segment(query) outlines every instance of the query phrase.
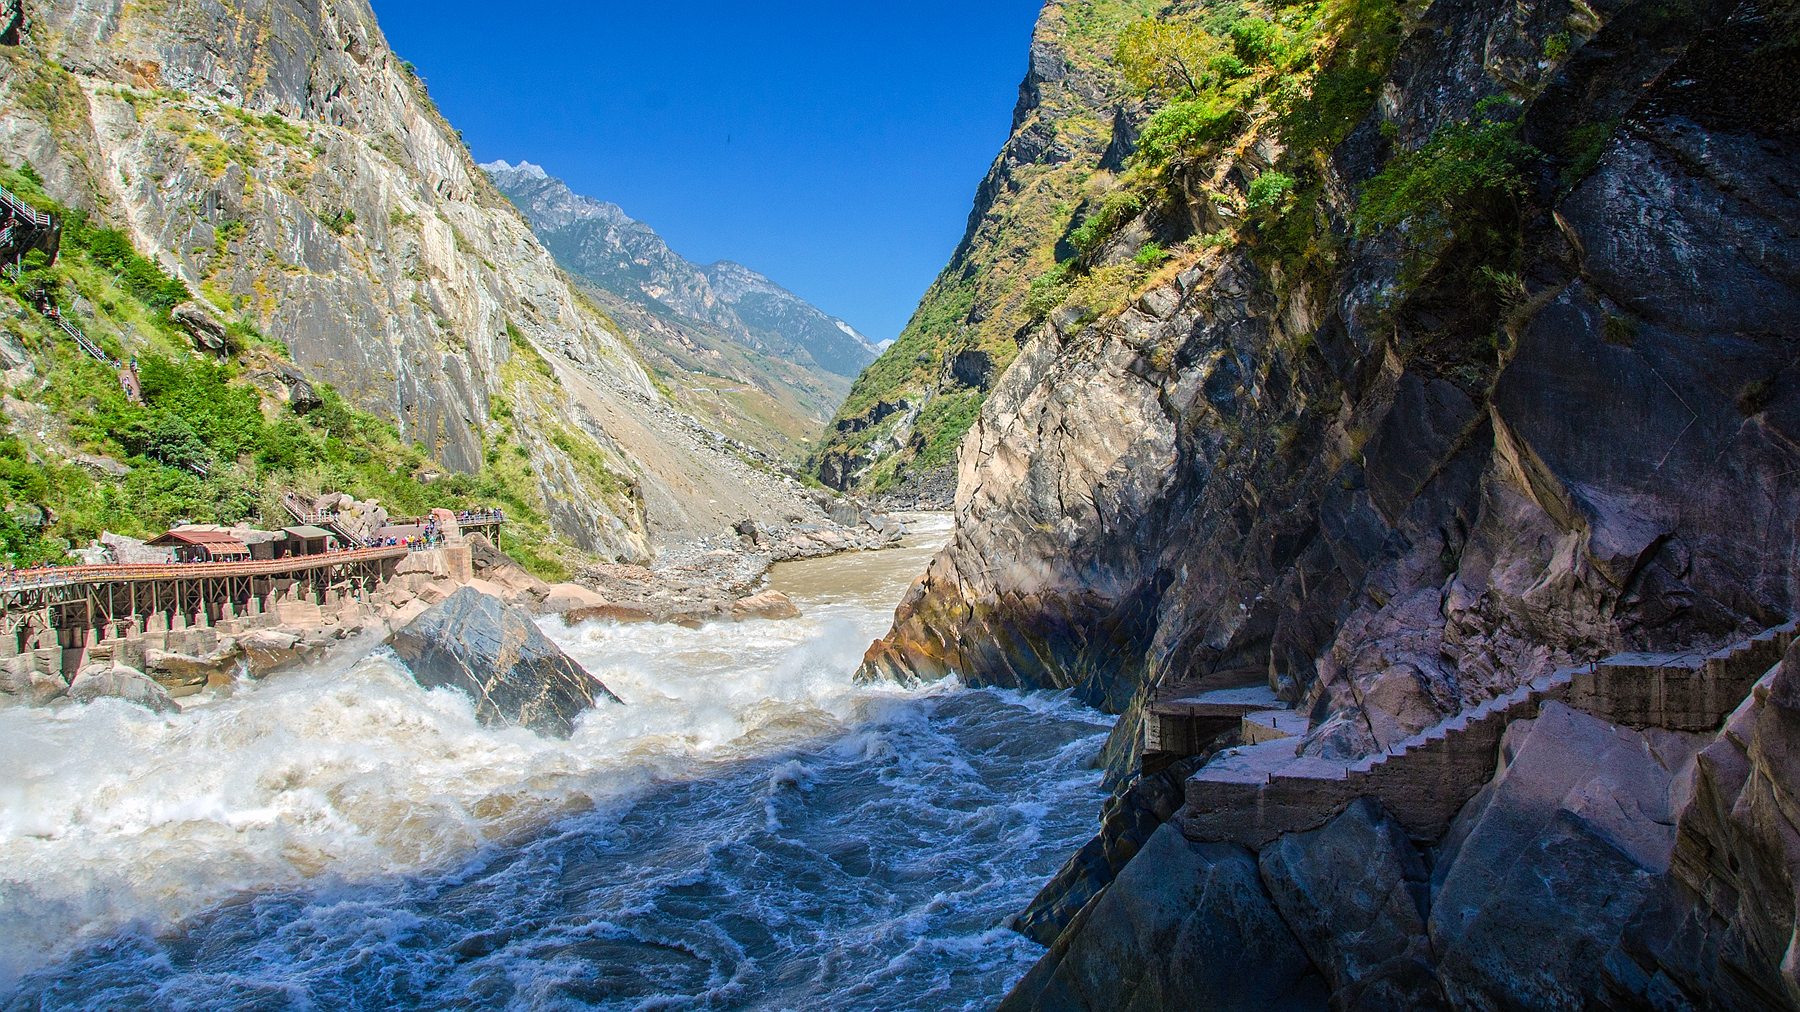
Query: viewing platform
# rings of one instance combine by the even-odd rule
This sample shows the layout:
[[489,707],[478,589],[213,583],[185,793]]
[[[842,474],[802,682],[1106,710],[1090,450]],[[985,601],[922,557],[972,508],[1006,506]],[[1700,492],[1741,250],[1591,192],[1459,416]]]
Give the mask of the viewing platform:
[[[392,578],[411,548],[395,545],[266,559],[211,562],[83,565],[29,569],[0,574],[0,657],[12,657],[26,651],[38,651],[42,669],[67,673],[78,669],[87,650],[108,640],[228,623],[256,625],[255,618],[277,611],[284,603],[334,609],[351,600],[364,600]],[[449,544],[440,549],[466,559],[469,549],[466,544]]]

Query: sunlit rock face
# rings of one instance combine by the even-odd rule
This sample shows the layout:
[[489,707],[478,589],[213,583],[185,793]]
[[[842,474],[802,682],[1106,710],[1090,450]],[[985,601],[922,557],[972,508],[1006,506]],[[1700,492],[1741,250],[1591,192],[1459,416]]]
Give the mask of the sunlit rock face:
[[779,516],[792,496],[684,419],[651,382],[629,337],[577,293],[515,207],[499,194],[431,102],[424,82],[390,50],[367,4],[353,0],[211,4],[96,5],[70,1],[28,5],[19,46],[0,46],[0,160],[33,166],[55,198],[128,232],[134,244],[184,280],[213,324],[245,323],[286,349],[306,385],[329,384],[346,399],[393,422],[403,440],[420,446],[452,470],[468,472],[522,446],[548,523],[566,545],[608,559],[648,560],[657,540],[717,533],[742,516]]
[[[1615,4],[1567,59],[1527,61],[1563,22],[1548,4],[1504,11],[1480,0],[1439,0],[1400,45],[1375,108],[1323,166],[1340,215],[1394,151],[1418,145],[1492,95],[1519,97],[1519,136],[1546,156],[1521,201],[1519,289],[1500,305],[1471,292],[1401,284],[1401,258],[1389,240],[1345,241],[1328,279],[1286,279],[1243,244],[1175,261],[1112,316],[1053,311],[995,383],[961,450],[955,538],[899,607],[893,631],[870,651],[864,674],[1060,688],[1124,714],[1108,756],[1115,775],[1131,768],[1144,695],[1266,683],[1313,718],[1306,753],[1332,759],[1367,755],[1556,667],[1622,649],[1712,648],[1787,619],[1799,592],[1792,567],[1800,474],[1800,383],[1791,366],[1800,291],[1794,92],[1769,41],[1782,23],[1771,13],[1703,5],[1679,13]],[[1268,168],[1282,138],[1272,133],[1240,145],[1200,176],[1229,187]],[[1116,242],[1217,228],[1167,207],[1148,210]],[[1593,135],[1604,140],[1576,172],[1566,152]]]
[[[1106,313],[1068,304],[1049,312],[993,386],[960,452],[955,536],[899,606],[892,631],[866,653],[863,676],[1060,688],[1121,714],[1104,759],[1119,787],[1099,833],[1014,923],[1051,947],[1006,1001],[1015,1009],[1330,1008],[1796,1009],[1791,840],[1792,656],[1771,672],[1771,654],[1699,726],[1673,693],[1630,720],[1595,716],[1609,705],[1578,673],[1615,651],[1689,651],[1655,678],[1788,621],[1794,613],[1800,387],[1792,350],[1800,332],[1800,192],[1791,3],[1604,6],[1437,0],[1410,21],[1366,119],[1318,161],[1322,212],[1338,231],[1329,270],[1285,274],[1257,225],[1179,253]],[[1351,232],[1359,191],[1396,158],[1488,109],[1507,106],[1526,145],[1517,202],[1483,220],[1519,238],[1504,295],[1408,273],[1405,235]],[[1149,705],[1262,685],[1294,708],[1293,738],[1199,740],[1184,810],[1153,831],[1138,762]],[[1274,120],[1249,125],[1084,262],[1126,264],[1153,237],[1172,245],[1222,228],[1198,209],[1244,209],[1250,181],[1288,161]],[[1377,762],[1415,774],[1410,791],[1453,790],[1444,818],[1424,829],[1407,811],[1332,785],[1375,783]],[[1253,839],[1212,817],[1234,769],[1284,823]],[[1456,754],[1479,717],[1485,755]],[[1210,976],[1219,965],[1255,966],[1229,981]]]

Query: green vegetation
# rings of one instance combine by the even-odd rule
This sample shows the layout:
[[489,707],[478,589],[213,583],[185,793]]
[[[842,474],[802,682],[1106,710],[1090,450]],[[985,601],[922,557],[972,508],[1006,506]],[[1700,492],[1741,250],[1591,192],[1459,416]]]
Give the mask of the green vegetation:
[[354,210],[345,207],[336,212],[323,215],[320,220],[325,227],[334,234],[341,236],[346,235],[357,219]]
[[1250,184],[1248,194],[1248,207],[1254,210],[1272,210],[1278,208],[1294,189],[1295,181],[1293,176],[1280,172],[1271,170],[1260,175]]
[[[1060,7],[1065,81],[1040,83],[1036,124],[1020,124],[1042,135],[1047,124],[1074,158],[1006,169],[1008,179],[896,343],[858,379],[837,419],[865,418],[877,400],[915,399],[936,391],[916,420],[907,446],[895,451],[889,422],[832,432],[824,452],[866,452],[874,443],[918,466],[948,461],[979,408],[980,391],[964,391],[944,366],[964,348],[987,351],[997,371],[1010,364],[1021,344],[1060,306],[1079,308],[1078,325],[1117,313],[1168,264],[1190,263],[1220,247],[1240,247],[1289,286],[1323,279],[1335,265],[1342,239],[1324,189],[1328,155],[1371,110],[1416,0],[1231,0],[1178,10],[1152,0],[1074,0]],[[1122,172],[1096,169],[1112,132],[1093,94],[1140,98],[1152,111]],[[1177,243],[1165,233],[1170,211],[1189,200],[1214,200],[1230,227]],[[906,468],[878,458],[865,482],[876,490],[904,475]],[[1258,162],[1253,141],[1277,136],[1282,153],[1274,166]],[[1235,191],[1222,171],[1227,159],[1245,164],[1249,191]],[[1134,249],[1119,242],[1136,220],[1147,226]]]
[[924,445],[919,451],[915,459],[917,467],[928,469],[952,463],[963,436],[978,416],[982,400],[980,391],[941,392],[921,410],[914,429],[925,436]]
[[1517,124],[1509,117],[1517,108],[1505,99],[1489,99],[1479,103],[1471,120],[1443,125],[1419,150],[1397,154],[1362,190],[1355,217],[1356,231],[1364,237],[1388,231],[1401,237],[1406,263],[1403,281],[1414,283],[1439,264],[1451,247],[1457,248],[1458,273],[1486,277],[1505,271],[1516,252],[1518,237],[1514,205],[1525,188],[1520,166],[1537,152],[1517,139]]
[[[31,357],[38,378],[7,391],[14,411],[49,420],[0,439],[0,561],[17,566],[64,559],[68,545],[83,544],[107,530],[135,537],[152,537],[176,522],[282,524],[278,489],[330,490],[378,500],[396,515],[417,515],[433,507],[503,506],[510,518],[506,547],[541,575],[563,576],[562,549],[547,525],[529,462],[502,450],[502,434],[491,435],[487,466],[476,474],[454,474],[429,486],[419,476],[435,469],[424,447],[407,443],[392,424],[354,408],[326,384],[314,387],[322,404],[302,414],[287,404],[286,390],[269,369],[286,351],[244,319],[228,325],[236,349],[223,358],[199,354],[169,316],[169,307],[193,297],[187,288],[133,248],[126,236],[51,202],[28,165],[15,170],[0,167],[0,184],[63,220],[61,253],[53,267],[41,252],[26,256],[20,281],[0,277],[0,301],[21,309],[3,328]],[[132,402],[112,368],[89,357],[34,308],[40,290],[111,356],[136,362],[143,402]],[[65,461],[75,451],[113,458],[131,469],[121,477]],[[607,493],[630,494],[629,486],[608,474]]]
[[1564,166],[1560,174],[1560,183],[1564,191],[1571,190],[1596,169],[1608,143],[1617,131],[1619,122],[1616,118],[1575,127],[1565,135],[1563,158]]

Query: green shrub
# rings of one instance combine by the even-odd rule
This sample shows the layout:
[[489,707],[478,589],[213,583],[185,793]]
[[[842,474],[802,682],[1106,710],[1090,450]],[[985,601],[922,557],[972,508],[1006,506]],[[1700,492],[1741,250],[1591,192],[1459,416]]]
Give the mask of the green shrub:
[[1162,248],[1160,244],[1154,241],[1145,243],[1134,256],[1134,262],[1140,266],[1154,268],[1170,258],[1171,254]]
[[1156,112],[1145,124],[1140,134],[1139,145],[1134,157],[1137,164],[1152,168],[1164,166],[1182,158],[1197,154],[1209,145],[1220,141],[1241,127],[1245,119],[1238,100],[1225,95],[1210,94],[1203,97],[1171,103]]
[[1249,185],[1248,204],[1252,210],[1275,210],[1294,189],[1295,181],[1294,176],[1271,170],[1262,173]]
[[344,208],[339,211],[325,216],[320,219],[322,224],[335,235],[341,236],[346,235],[356,220],[354,209]]
[[1072,272],[1073,260],[1058,264],[1031,281],[1026,298],[1024,308],[1028,316],[1034,319],[1041,319],[1060,306],[1073,288]]
[[1070,235],[1070,243],[1085,256],[1099,248],[1142,210],[1144,195],[1132,189],[1120,189],[1107,194],[1098,205]]
[[1537,152],[1517,139],[1517,123],[1504,116],[1515,109],[1510,103],[1488,99],[1479,104],[1471,120],[1443,125],[1420,150],[1398,154],[1364,186],[1354,216],[1355,233],[1365,238],[1394,229],[1399,233],[1406,266],[1403,282],[1412,283],[1436,265],[1453,241],[1464,248],[1457,270],[1471,279],[1484,267],[1504,271],[1500,261],[1517,250],[1516,204],[1525,187],[1521,166]]

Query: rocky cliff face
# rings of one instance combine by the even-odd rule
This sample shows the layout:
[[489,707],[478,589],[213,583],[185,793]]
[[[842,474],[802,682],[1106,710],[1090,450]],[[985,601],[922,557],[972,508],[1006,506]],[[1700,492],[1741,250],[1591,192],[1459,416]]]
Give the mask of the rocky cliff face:
[[[955,537],[899,606],[893,631],[869,650],[865,674],[1063,689],[1123,715],[1104,758],[1116,778],[1133,776],[1147,703],[1264,682],[1308,717],[1300,751],[1323,761],[1368,756],[1525,682],[1615,650],[1714,648],[1795,613],[1800,314],[1800,114],[1791,3],[1580,5],[1439,0],[1409,13],[1353,130],[1321,147],[1309,123],[1249,103],[1225,136],[1160,176],[1162,190],[1084,262],[1098,273],[1156,239],[1176,255],[1139,275],[1123,307],[1099,314],[1071,302],[1052,312],[995,385],[961,449]],[[1257,857],[1234,845],[1152,840],[1069,926],[1008,1007],[1093,1008],[1372,1008],[1794,1008],[1789,885],[1782,878],[1766,918],[1740,901],[1787,859],[1765,833],[1793,786],[1777,758],[1795,739],[1768,737],[1729,732],[1698,764],[1723,785],[1681,823],[1687,864],[1670,875],[1668,850],[1618,836],[1592,798],[1533,804],[1532,830],[1463,865],[1495,890],[1456,924],[1438,917],[1444,895],[1420,883],[1418,844],[1445,868],[1454,836],[1483,818],[1472,802],[1450,835],[1394,849],[1380,895],[1416,898],[1319,922],[1330,876],[1291,873],[1321,839]],[[1451,143],[1479,132],[1518,139],[1516,186],[1455,226],[1421,267],[1424,225],[1442,206],[1422,200],[1397,228],[1356,232],[1357,209],[1388,168],[1463,157]],[[1684,766],[1679,754],[1645,766],[1639,832],[1666,834],[1681,802],[1659,793]],[[1206,968],[1241,956],[1262,968],[1254,987]],[[1352,952],[1373,916],[1384,920],[1380,953]],[[1232,933],[1273,905],[1281,911],[1268,935]],[[1580,745],[1567,760],[1585,769],[1599,754]],[[1281,246],[1296,231],[1308,237],[1304,257]],[[1382,987],[1357,983],[1392,960]],[[1664,887],[1684,898],[1654,907]]]
[[821,481],[837,489],[882,492],[904,484],[918,491],[936,488],[939,474],[954,471],[956,450],[986,396],[1044,315],[1041,298],[1033,302],[1031,283],[1066,257],[1071,209],[1099,203],[1112,188],[1134,137],[1138,110],[1109,60],[1118,31],[1127,23],[1155,12],[1161,6],[1148,0],[1052,1],[1045,4],[1033,35],[1028,68],[1014,113],[1012,135],[980,184],[963,239],[898,339],[860,376],[838,413],[815,463]]
[[[1469,0],[1443,0],[1425,13],[1398,52],[1376,108],[1326,165],[1325,193],[1349,194],[1406,144],[1420,144],[1490,95],[1520,95],[1521,135],[1544,156],[1521,204],[1519,286],[1502,301],[1425,282],[1402,284],[1403,258],[1383,239],[1350,243],[1325,279],[1296,284],[1243,246],[1201,250],[1149,277],[1123,312],[1090,324],[1063,310],[1035,334],[997,385],[963,447],[955,538],[901,605],[893,634],[871,651],[868,670],[931,678],[951,670],[1000,685],[1075,686],[1093,702],[1131,713],[1156,685],[1172,691],[1268,681],[1315,717],[1310,747],[1323,755],[1361,755],[1562,662],[1625,648],[1710,645],[1784,619],[1794,609],[1792,483],[1799,472],[1789,403],[1798,299],[1793,113],[1800,103],[1782,79],[1791,51],[1771,42],[1774,20],[1756,7],[1657,12],[1628,3],[1606,13],[1572,51],[1522,68],[1497,54],[1538,47],[1568,16],[1542,9],[1504,16]],[[1215,165],[1229,189],[1274,168],[1280,137],[1251,137]],[[1165,205],[1141,219],[1165,233],[1186,223]],[[1137,730],[1128,718],[1117,733],[1121,763]]]
[[677,255],[649,226],[628,217],[617,205],[574,194],[563,181],[524,161],[515,167],[502,161],[482,166],[499,190],[525,213],[535,233],[576,281],[636,338],[647,365],[661,382],[678,390],[683,404],[736,436],[798,456],[848,392],[851,379],[876,356],[874,345],[843,321],[830,316],[756,272],[727,260],[701,267]]
[[65,0],[25,5],[20,43],[0,51],[0,158],[36,168],[55,197],[119,226],[221,312],[281,342],[308,379],[331,384],[354,403],[396,422],[404,439],[420,444],[454,470],[473,471],[506,447],[524,446],[553,525],[573,547],[607,557],[646,558],[656,537],[719,532],[744,515],[779,514],[787,494],[731,455],[717,452],[659,397],[629,341],[580,299],[516,211],[496,192],[426,96],[424,83],[388,49],[369,7],[360,2],[114,5]]

